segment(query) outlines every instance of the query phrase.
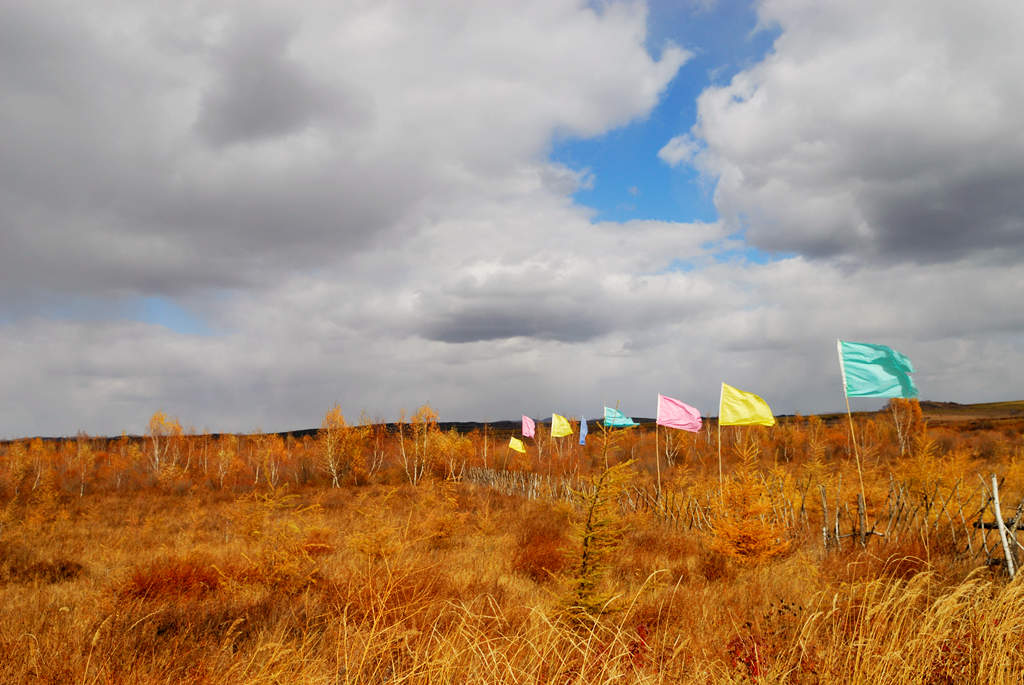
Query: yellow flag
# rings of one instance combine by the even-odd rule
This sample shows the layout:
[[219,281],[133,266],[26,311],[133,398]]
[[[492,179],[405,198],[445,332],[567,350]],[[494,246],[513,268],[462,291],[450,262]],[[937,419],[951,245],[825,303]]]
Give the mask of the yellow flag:
[[553,438],[571,435],[573,431],[570,423],[565,417],[557,414],[552,414],[551,437]]
[[513,436],[510,440],[508,447],[513,450],[525,454],[526,450],[523,442],[519,439]]
[[719,425],[760,425],[771,426],[775,424],[775,419],[769,405],[760,397],[752,393],[743,391],[733,387],[723,382],[720,402]]

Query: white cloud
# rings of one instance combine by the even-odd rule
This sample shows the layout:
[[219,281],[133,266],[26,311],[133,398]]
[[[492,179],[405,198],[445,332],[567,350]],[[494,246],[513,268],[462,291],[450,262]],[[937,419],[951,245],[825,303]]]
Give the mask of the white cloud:
[[[927,38],[941,33],[943,15],[906,27],[910,14],[896,7],[878,28],[833,6],[766,5],[762,16],[783,26],[775,55],[702,98],[700,127],[666,145],[660,157],[672,165],[694,158],[719,180],[717,201],[725,220],[708,224],[649,221],[599,223],[570,196],[594,177],[545,160],[553,137],[595,135],[647,115],[688,54],[670,47],[656,61],[644,49],[645,12],[639,3],[447,3],[445,11],[418,2],[184,5],[109,1],[98,5],[7,5],[0,9],[0,372],[0,435],[138,431],[158,407],[191,424],[217,430],[284,429],[314,425],[333,402],[388,419],[429,399],[446,419],[474,419],[600,411],[600,402],[620,400],[629,413],[650,415],[656,392],[675,394],[713,414],[721,380],[758,392],[779,411],[837,409],[841,401],[834,355],[835,337],[890,343],[912,357],[927,398],[993,400],[1021,385],[1021,310],[1011,298],[1024,280],[1013,249],[1001,260],[982,249],[1012,245],[1018,212],[1006,180],[1015,178],[1019,135],[1004,125],[1016,85],[997,90],[998,70],[946,74],[948,92],[985,105],[973,120],[961,102],[926,117],[914,98],[891,104],[892,70],[883,67],[902,32],[911,48],[932,46],[918,88],[928,91],[942,61],[980,64],[1002,53],[1009,68],[1017,57],[996,30],[992,48],[979,44],[968,16],[964,44]],[[964,205],[977,219],[977,252],[914,220],[874,222],[872,216],[896,217],[919,200],[947,222],[947,207],[923,194],[956,191],[947,178],[981,180],[979,190],[989,201]],[[131,302],[149,294],[169,298],[210,325],[211,334],[191,335],[123,318]],[[802,253],[777,263],[751,264],[734,232],[739,225],[759,246]],[[897,259],[876,262],[869,256],[910,236],[935,243],[930,252],[892,249]],[[1003,206],[1005,235],[994,228],[995,206]],[[1000,130],[1006,154],[988,142]]]
[[727,86],[707,89],[699,98],[699,120],[691,133],[706,146],[696,163],[718,182],[714,200],[724,220],[762,249],[861,259],[947,261],[973,251],[1004,250],[1019,257],[1024,246],[1024,142],[1018,115],[1024,105],[1024,44],[1018,38],[1024,23],[1024,5],[1013,0],[988,0],[977,3],[919,0],[824,4],[807,0],[768,0],[760,4],[760,21],[781,28],[773,51],[762,62],[737,74]]
[[[518,411],[544,416],[552,411],[598,414],[602,402],[618,401],[633,415],[651,415],[656,392],[678,395],[713,415],[721,380],[764,396],[777,412],[837,410],[842,404],[834,344],[836,337],[887,343],[909,355],[919,370],[917,381],[926,398],[972,401],[1011,399],[1024,380],[1020,357],[1024,313],[999,295],[1018,286],[1024,274],[1020,267],[996,270],[968,260],[947,264],[940,280],[929,265],[884,266],[855,272],[798,257],[763,265],[716,262],[691,271],[630,275],[644,270],[624,251],[595,249],[584,257],[591,271],[579,276],[572,261],[541,257],[530,263],[492,264],[479,252],[434,290],[416,291],[430,271],[425,267],[402,287],[373,289],[358,279],[294,277],[267,295],[246,296],[227,305],[238,330],[223,336],[186,336],[141,323],[32,321],[0,328],[0,373],[17,392],[0,398],[0,435],[85,430],[95,433],[141,430],[151,411],[162,407],[188,424],[220,430],[283,429],[315,425],[325,408],[338,401],[348,414],[368,413],[388,418],[428,400],[448,419],[508,418]],[[430,322],[444,318],[468,342],[452,343],[431,339]],[[491,337],[473,325],[516,325]],[[425,254],[428,262],[444,249]]]
[[699,148],[695,140],[688,133],[671,138],[658,152],[658,157],[663,161],[670,166],[678,166],[691,163]]
[[[594,135],[647,114],[688,54],[670,45],[656,61],[644,49],[646,12],[640,3],[611,3],[596,10],[576,0],[515,3],[454,2],[443,8],[411,1],[390,3],[226,3],[201,6],[105,0],[87,4],[6,4],[0,8],[0,216],[6,244],[0,258],[1,299],[19,299],[40,292],[178,294],[213,287],[250,287],[298,268],[325,267],[386,241],[408,239],[426,210],[476,197],[514,193],[524,173],[534,173],[553,135]],[[573,182],[584,186],[593,180],[578,171]],[[544,168],[553,183],[567,172]]]

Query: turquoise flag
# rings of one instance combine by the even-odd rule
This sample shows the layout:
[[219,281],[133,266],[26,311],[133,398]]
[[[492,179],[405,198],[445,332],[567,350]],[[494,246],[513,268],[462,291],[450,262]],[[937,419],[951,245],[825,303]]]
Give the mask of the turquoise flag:
[[607,427],[628,427],[638,425],[631,419],[618,410],[608,407],[604,407],[604,425]]
[[585,445],[586,441],[586,437],[588,433],[587,421],[585,416],[580,416],[580,432],[579,445]]
[[844,380],[846,395],[850,397],[893,397],[912,398],[918,396],[918,390],[910,376],[915,370],[909,359],[904,355],[884,345],[838,340],[838,347],[841,370]]

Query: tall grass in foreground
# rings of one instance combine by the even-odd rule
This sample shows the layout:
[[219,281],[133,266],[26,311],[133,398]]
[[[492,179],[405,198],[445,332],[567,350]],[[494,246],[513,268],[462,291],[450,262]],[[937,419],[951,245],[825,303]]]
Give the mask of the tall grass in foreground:
[[835,593],[821,593],[815,611],[802,626],[797,645],[803,659],[813,659],[821,673],[860,682],[885,683],[1019,683],[1024,673],[1024,587],[1018,582],[1006,584],[974,575],[953,586],[943,583],[934,573],[924,572],[902,582],[882,578],[846,587]]
[[0,681],[7,683],[697,683],[742,682],[1011,683],[1024,671],[1024,588],[995,574],[899,557],[887,562],[853,550],[824,559],[810,546],[751,567],[698,538],[680,536],[644,517],[627,517],[595,592],[607,598],[604,610],[588,617],[566,612],[566,601],[578,590],[571,557],[525,555],[539,537],[572,551],[571,537],[557,537],[570,515],[564,507],[501,496],[482,488],[427,482],[419,486],[344,488],[238,499],[171,496],[70,498],[12,512],[0,548]]
[[663,469],[650,430],[615,431],[580,446],[540,441],[523,460],[495,451],[495,435],[442,432],[426,408],[390,435],[383,427],[329,422],[318,437],[185,435],[175,422],[158,424],[145,439],[22,440],[0,445],[0,683],[689,683],[750,682],[991,683],[1021,681],[1022,580],[1006,581],[986,483],[989,473],[1003,475],[1004,515],[1024,497],[1024,422],[1017,420],[965,430],[926,429],[918,413],[858,418],[869,526],[875,531],[864,549],[855,533],[857,479],[845,430],[815,417],[796,417],[770,429],[725,432],[726,480],[719,485],[716,446],[708,433],[680,437]]

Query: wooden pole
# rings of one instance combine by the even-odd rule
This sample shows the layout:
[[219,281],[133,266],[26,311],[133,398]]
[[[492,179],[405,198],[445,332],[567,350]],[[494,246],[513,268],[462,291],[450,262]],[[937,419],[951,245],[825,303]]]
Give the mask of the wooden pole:
[[845,381],[844,384],[844,393],[850,429],[850,434],[857,468],[859,487],[860,491],[859,496],[859,505],[863,512],[860,517],[861,522],[860,541],[863,548],[866,545],[865,532],[863,528],[866,523],[866,499],[862,471],[861,462],[854,429],[848,396],[845,395]]
[[861,463],[857,441],[855,435],[854,424],[846,386],[845,366],[843,362],[841,340],[837,340],[837,351],[841,372],[844,395],[850,430],[850,436],[853,448],[857,470],[860,493],[860,497],[863,502],[862,506],[865,510],[865,515],[860,519],[865,523],[861,523],[860,540],[862,547],[866,545],[865,534],[863,528],[866,523],[866,498]]
[[718,444],[718,463],[720,492],[720,499],[724,507],[724,482],[722,462],[721,437],[721,418],[720,414],[717,422]]
[[655,455],[657,474],[657,483],[658,501],[661,501],[662,490],[661,485],[660,462],[659,450],[658,433],[658,425],[656,421],[655,428],[655,437],[656,441],[655,448]]
[[991,479],[992,489],[993,507],[1006,562],[1007,573],[1012,581],[1015,575],[1015,571],[1012,552],[1009,545],[1005,523],[1002,516],[999,500],[998,485],[998,480],[995,474],[992,474]]
[[718,453],[719,482],[720,486],[720,499],[724,508],[724,482],[722,462],[721,439],[722,413],[722,396],[724,393],[724,382],[720,394],[720,400],[719,411],[717,421]]

